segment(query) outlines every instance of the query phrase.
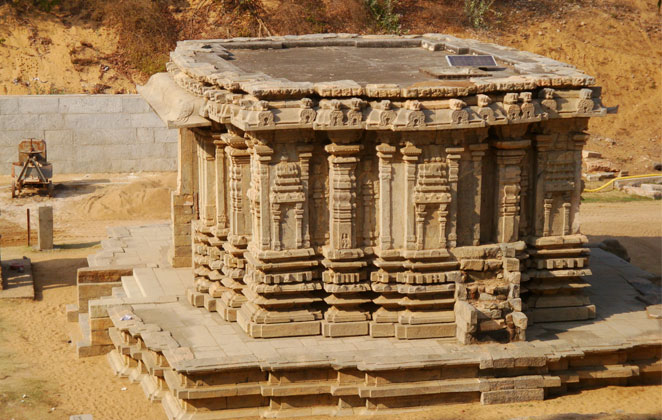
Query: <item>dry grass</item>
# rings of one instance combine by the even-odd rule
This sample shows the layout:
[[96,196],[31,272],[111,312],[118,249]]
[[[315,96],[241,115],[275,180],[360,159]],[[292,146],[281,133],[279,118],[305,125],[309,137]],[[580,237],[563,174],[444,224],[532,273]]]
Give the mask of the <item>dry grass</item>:
[[159,0],[119,0],[109,2],[99,1],[99,6],[102,11],[106,22],[117,27],[119,36],[118,49],[120,56],[132,67],[145,75],[149,75],[160,71],[164,71],[169,52],[173,49],[179,36],[178,22],[174,18],[170,10],[171,5],[167,1]]

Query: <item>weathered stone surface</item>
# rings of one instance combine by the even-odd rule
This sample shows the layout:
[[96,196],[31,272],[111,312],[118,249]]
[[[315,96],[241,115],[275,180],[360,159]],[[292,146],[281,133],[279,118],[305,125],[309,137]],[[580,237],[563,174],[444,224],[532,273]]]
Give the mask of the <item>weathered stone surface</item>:
[[535,388],[533,389],[518,389],[506,390],[490,391],[481,393],[481,403],[487,405],[493,404],[510,403],[533,401],[539,401],[544,399],[544,388]]
[[53,249],[53,206],[40,206],[38,209],[38,250],[49,250]]

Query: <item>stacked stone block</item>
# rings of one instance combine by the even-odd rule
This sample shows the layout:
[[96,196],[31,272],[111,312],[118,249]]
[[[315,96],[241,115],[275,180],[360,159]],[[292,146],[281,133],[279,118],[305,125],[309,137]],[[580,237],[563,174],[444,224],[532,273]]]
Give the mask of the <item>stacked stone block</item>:
[[48,158],[57,173],[92,173],[158,171],[175,171],[177,166],[177,130],[168,128],[158,117],[143,98],[134,94],[119,95],[0,95],[0,173],[10,174],[11,164],[17,159],[17,146],[21,140],[28,138],[44,139],[48,145]]

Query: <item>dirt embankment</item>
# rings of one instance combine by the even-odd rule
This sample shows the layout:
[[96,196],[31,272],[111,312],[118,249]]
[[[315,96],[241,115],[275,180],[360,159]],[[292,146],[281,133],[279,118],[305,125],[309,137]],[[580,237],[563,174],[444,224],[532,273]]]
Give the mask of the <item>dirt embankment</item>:
[[[489,27],[477,31],[472,29],[463,11],[463,2],[423,0],[391,0],[392,9],[375,7],[386,4],[383,0],[349,0],[342,2],[330,0],[163,0],[156,2],[145,0],[126,0],[114,2],[72,0],[65,2],[44,0],[37,3],[54,5],[48,13],[32,6],[22,10],[0,1],[0,94],[75,93],[106,93],[135,92],[135,83],[143,83],[151,72],[160,71],[177,39],[296,34],[317,32],[398,33],[442,32],[495,42],[538,53],[569,63],[594,76],[602,88],[605,105],[620,105],[618,115],[592,119],[590,129],[593,136],[586,148],[598,151],[623,169],[635,173],[651,173],[653,162],[662,161],[662,21],[654,0],[574,0],[568,3],[549,0],[498,0],[484,18]],[[29,0],[17,0],[13,3],[32,4]]]

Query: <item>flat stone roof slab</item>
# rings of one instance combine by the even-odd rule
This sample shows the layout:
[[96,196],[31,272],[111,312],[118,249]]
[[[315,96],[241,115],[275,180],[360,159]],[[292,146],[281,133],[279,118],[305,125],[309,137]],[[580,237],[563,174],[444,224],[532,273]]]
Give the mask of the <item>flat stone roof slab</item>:
[[[480,93],[517,91],[542,87],[571,88],[592,86],[595,80],[572,66],[542,56],[508,47],[440,34],[398,36],[377,36],[349,34],[319,34],[297,36],[180,41],[171,55],[171,62],[188,77],[203,84],[198,90],[211,87],[246,93],[261,97],[302,98],[315,94],[324,97],[360,95],[366,97],[411,98],[421,96],[417,83],[434,84],[437,88],[422,95],[428,97],[454,97]],[[445,58],[446,54],[473,55],[492,55],[502,68],[487,70],[487,75],[466,74],[465,89],[453,89],[457,83],[452,80],[442,80],[438,70],[448,67]],[[360,87],[347,95],[337,95],[351,85]],[[313,84],[325,82],[325,88]]]
[[[352,80],[360,85],[373,84],[386,84],[390,83],[406,86],[416,83],[440,80],[431,74],[434,68],[452,70],[446,61],[447,51],[432,51],[422,48],[364,48],[331,46],[333,47],[307,47],[259,50],[255,49],[234,49],[230,51],[230,58],[233,64],[247,72],[258,71],[277,79],[286,79],[295,82],[329,82],[343,80]],[[518,74],[512,68],[505,65],[497,70],[485,70],[486,75],[508,76]],[[453,72],[460,73],[459,69],[455,68]]]

